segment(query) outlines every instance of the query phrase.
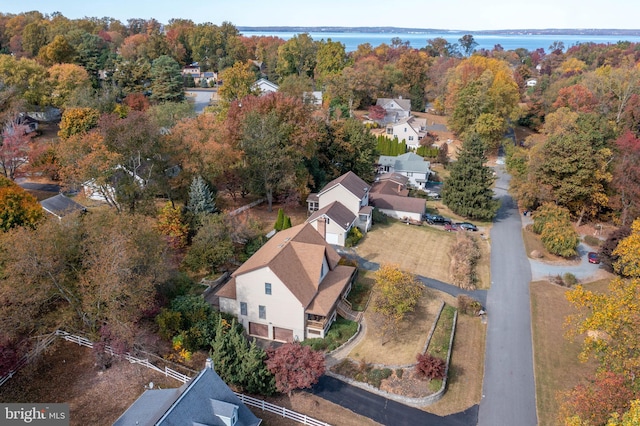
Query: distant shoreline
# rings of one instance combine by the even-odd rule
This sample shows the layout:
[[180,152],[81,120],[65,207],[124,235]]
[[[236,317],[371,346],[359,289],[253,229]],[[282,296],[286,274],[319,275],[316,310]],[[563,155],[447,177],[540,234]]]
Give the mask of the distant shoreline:
[[299,33],[312,32],[351,33],[355,32],[360,33],[387,33],[392,34],[396,33],[401,34],[411,33],[420,34],[440,34],[444,33],[455,34],[473,34],[496,35],[592,35],[615,36],[640,36],[640,29],[515,29],[493,30],[456,30],[413,28],[391,27],[342,27],[320,26],[307,27],[305,26],[237,26],[238,31],[269,32],[292,32]]

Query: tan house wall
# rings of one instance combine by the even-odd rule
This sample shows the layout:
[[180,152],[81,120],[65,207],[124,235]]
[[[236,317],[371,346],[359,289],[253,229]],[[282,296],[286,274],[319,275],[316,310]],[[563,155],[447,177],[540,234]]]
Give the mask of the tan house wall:
[[419,221],[423,220],[420,213],[408,212],[398,211],[394,210],[380,209],[381,212],[390,217],[396,218],[397,219],[401,219],[408,218],[412,220]]
[[[344,246],[347,234],[344,229],[338,225],[333,220],[329,220],[329,223],[325,225],[325,232],[331,234],[337,235],[338,239],[338,242],[333,244],[337,244],[341,246]],[[315,220],[309,223],[322,235],[319,224],[319,220]],[[325,233],[322,237],[328,241]]]
[[[269,268],[262,268],[236,277],[236,309],[235,313],[244,327],[248,330],[248,323],[252,322],[269,325],[269,338],[273,340],[273,326],[293,330],[294,339],[297,335],[299,340],[304,340],[305,319],[304,310],[299,301]],[[247,316],[240,315],[240,302],[247,302]],[[259,305],[266,306],[266,319],[259,319]],[[265,294],[265,283],[271,283],[272,295]],[[222,309],[222,298],[221,300],[221,311]]]

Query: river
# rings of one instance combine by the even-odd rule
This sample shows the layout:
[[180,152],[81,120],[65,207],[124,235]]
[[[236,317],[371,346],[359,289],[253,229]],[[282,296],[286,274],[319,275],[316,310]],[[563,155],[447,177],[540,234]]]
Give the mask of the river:
[[[535,34],[529,35],[523,34],[513,35],[499,34],[495,35],[485,34],[472,35],[478,44],[475,49],[485,49],[492,50],[498,43],[506,50],[514,50],[518,48],[524,48],[530,51],[542,48],[548,51],[549,47],[556,41],[564,43],[565,49],[577,44],[592,42],[597,43],[614,44],[620,41],[627,41],[640,43],[640,36],[602,35],[543,35]],[[465,33],[455,32],[403,33],[404,32],[393,33],[389,32],[383,33],[348,32],[309,32],[308,34],[315,40],[327,40],[338,41],[344,44],[347,52],[355,51],[360,44],[369,43],[375,47],[383,43],[390,45],[392,38],[398,37],[404,42],[409,42],[411,47],[418,48],[426,47],[428,39],[443,38],[450,43],[458,43],[458,39],[462,37]],[[240,31],[245,36],[275,36],[287,40],[295,36],[296,32]]]

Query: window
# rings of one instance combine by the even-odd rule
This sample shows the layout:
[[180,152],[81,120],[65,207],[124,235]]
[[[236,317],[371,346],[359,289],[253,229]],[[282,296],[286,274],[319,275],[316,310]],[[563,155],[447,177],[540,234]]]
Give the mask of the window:
[[265,294],[270,295],[272,294],[272,288],[271,283],[265,283]]
[[414,137],[413,136],[409,136],[408,139],[409,141],[413,141],[414,139]]
[[240,314],[246,316],[247,314],[247,303],[245,302],[240,302]]
[[259,306],[259,318],[262,319],[266,319],[266,306],[260,305]]

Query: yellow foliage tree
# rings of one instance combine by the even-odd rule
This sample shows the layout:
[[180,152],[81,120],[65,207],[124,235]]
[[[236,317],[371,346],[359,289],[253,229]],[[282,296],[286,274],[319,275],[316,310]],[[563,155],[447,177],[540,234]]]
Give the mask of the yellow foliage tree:
[[85,107],[87,108],[70,108],[65,110],[62,116],[59,128],[58,136],[63,139],[66,139],[73,135],[85,133],[97,126],[100,117],[100,113],[96,109]]
[[609,292],[601,294],[593,292],[580,285],[567,293],[567,299],[581,312],[567,317],[568,336],[573,337],[583,334],[587,336],[584,341],[580,359],[585,360],[594,355],[600,362],[605,367],[610,371],[621,373],[628,372],[640,373],[640,279],[636,278],[627,281],[620,278],[615,278],[609,283]]
[[417,303],[423,292],[423,287],[414,275],[400,270],[398,265],[392,264],[383,264],[378,271],[375,272],[376,288],[376,297],[373,307],[373,311],[379,315],[381,330],[383,335],[390,338],[394,332],[407,316],[409,313],[413,312]]
[[626,238],[621,241],[613,252],[613,256],[618,256],[618,260],[613,265],[615,271],[619,274],[628,277],[640,278],[640,219],[636,219],[632,224],[631,229],[631,234]]

